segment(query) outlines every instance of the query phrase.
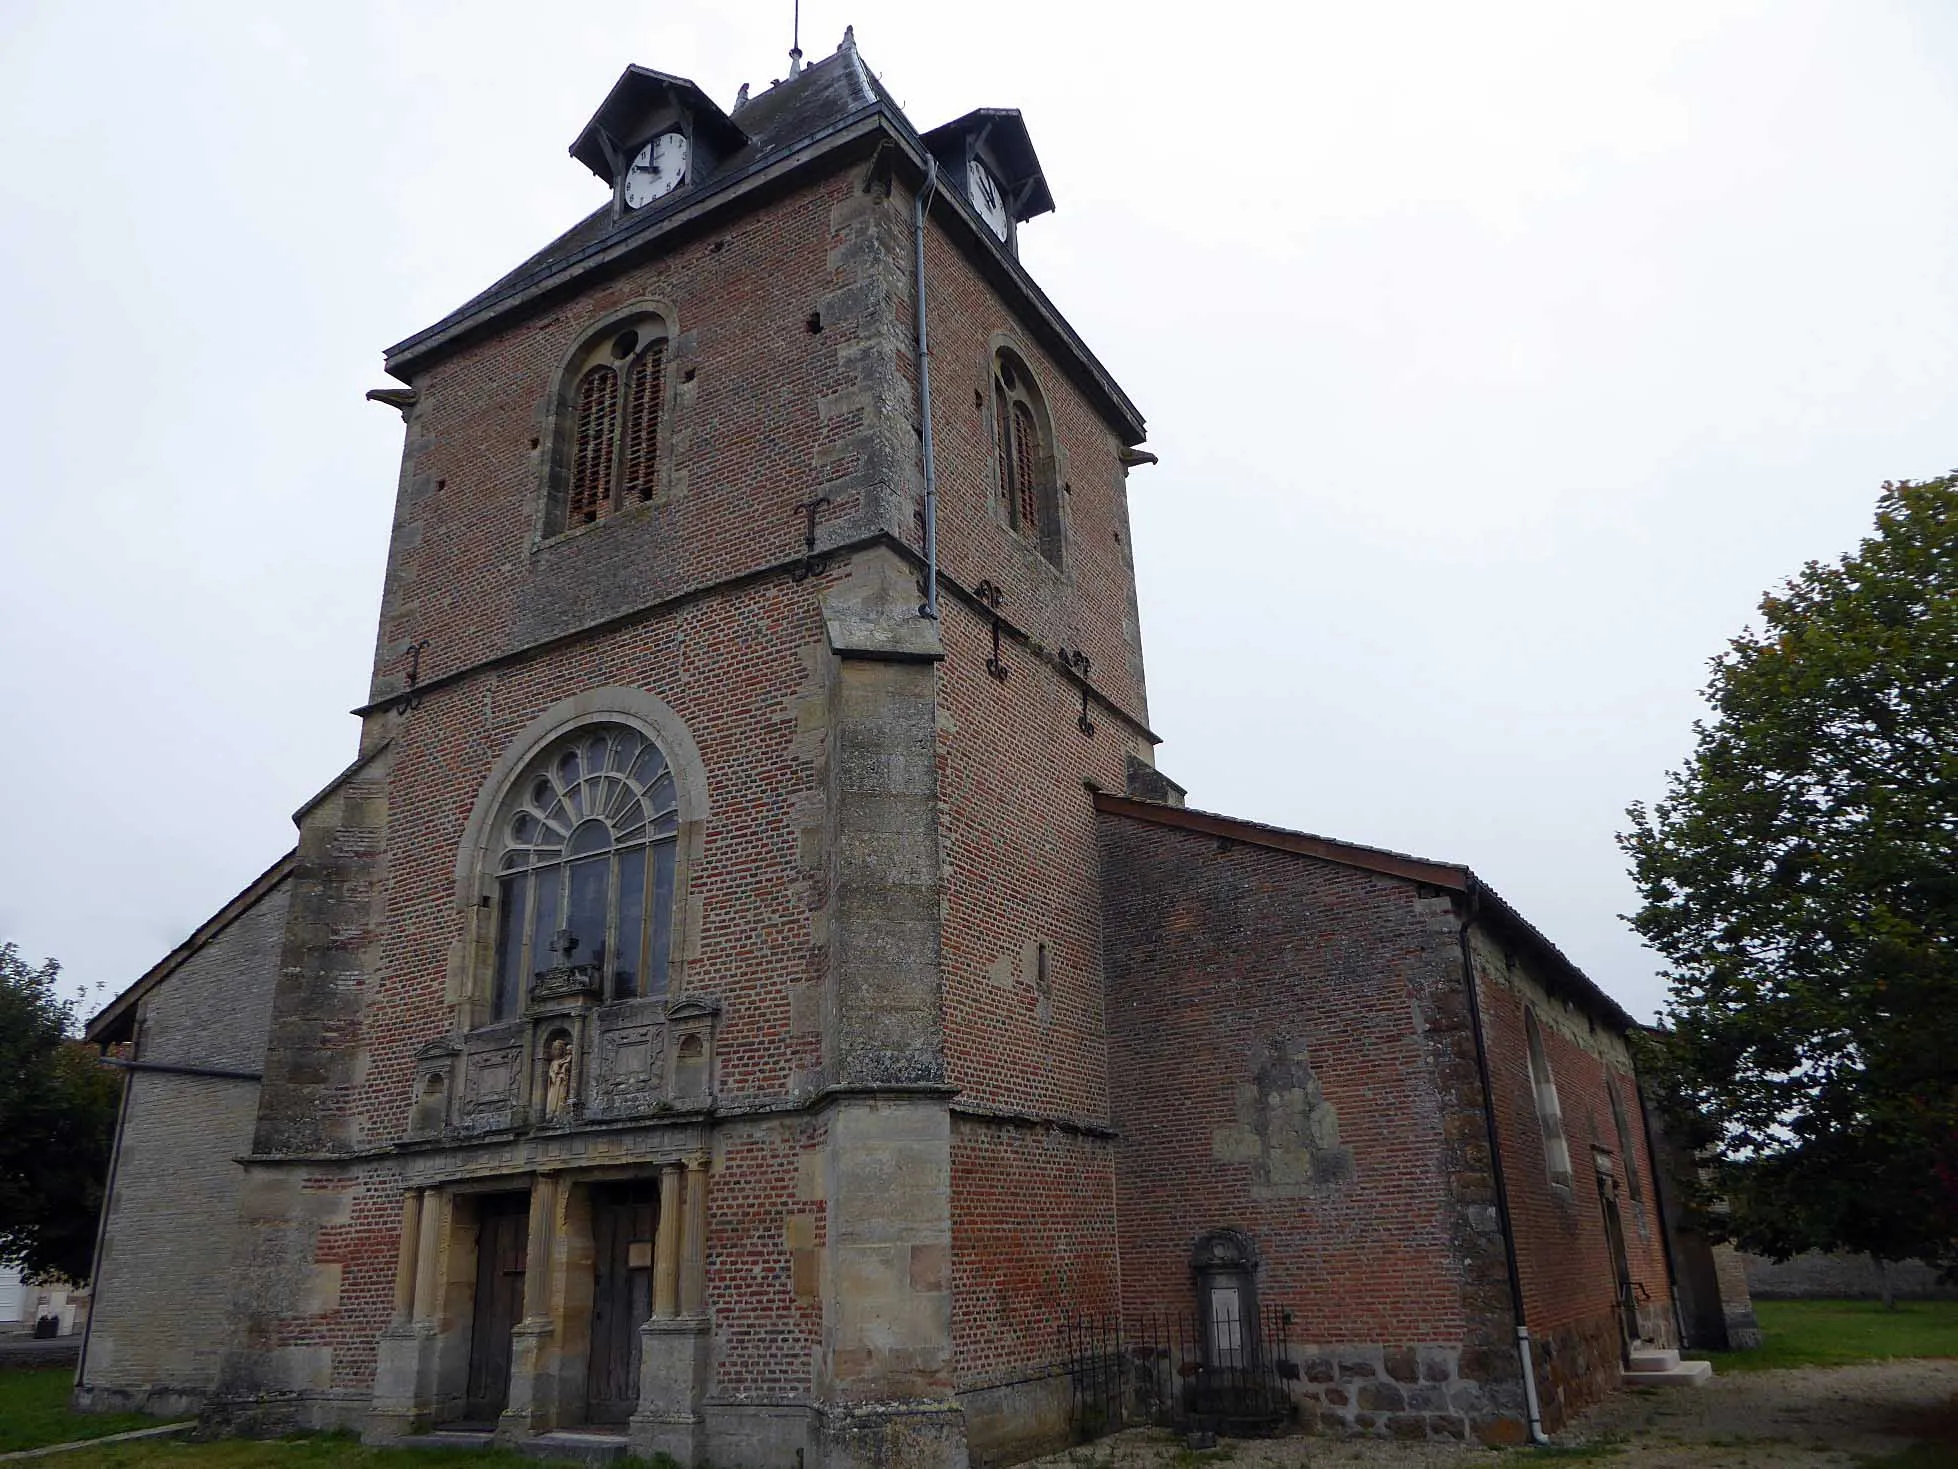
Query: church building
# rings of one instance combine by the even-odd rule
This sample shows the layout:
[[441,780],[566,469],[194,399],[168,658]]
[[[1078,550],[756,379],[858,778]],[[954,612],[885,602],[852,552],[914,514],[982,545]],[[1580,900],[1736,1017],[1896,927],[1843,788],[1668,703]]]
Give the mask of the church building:
[[1019,261],[1018,237],[1055,206],[1021,113],[988,107],[919,132],[844,36],[838,51],[726,109],[685,78],[629,66],[569,149],[611,191],[607,203],[466,304],[385,355],[406,437],[359,755],[296,813],[297,845],[90,1023],[128,1072],[77,1403],[182,1413],[243,1433],[334,1427],[365,1436],[815,1469],[1008,1463],[1122,1421],[1506,1440],[1553,1429],[1674,1340],[1671,1277],[1624,1012],[1468,868],[1198,812],[1154,765],[1127,508],[1130,474],[1151,463],[1140,412]]

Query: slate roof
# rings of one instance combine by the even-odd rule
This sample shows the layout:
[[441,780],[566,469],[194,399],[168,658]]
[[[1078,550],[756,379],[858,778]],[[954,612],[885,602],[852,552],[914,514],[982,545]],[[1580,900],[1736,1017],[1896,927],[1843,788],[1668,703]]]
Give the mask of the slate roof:
[[822,133],[881,107],[897,120],[904,118],[895,101],[862,63],[853,42],[832,55],[805,67],[798,77],[780,83],[753,97],[730,118],[750,140],[725,159],[713,172],[641,210],[615,221],[609,200],[528,259],[430,327],[387,349],[390,358],[446,331],[505,298],[514,297],[578,259],[587,249],[655,228],[663,219],[694,203],[717,186],[734,180]]

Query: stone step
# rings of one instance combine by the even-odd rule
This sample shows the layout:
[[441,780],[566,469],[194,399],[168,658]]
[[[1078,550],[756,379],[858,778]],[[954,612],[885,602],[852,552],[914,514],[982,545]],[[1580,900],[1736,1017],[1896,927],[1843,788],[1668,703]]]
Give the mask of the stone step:
[[1668,1371],[1678,1366],[1681,1357],[1676,1350],[1645,1347],[1635,1347],[1630,1354],[1628,1370],[1635,1372]]
[[1703,1360],[1677,1361],[1672,1367],[1655,1370],[1628,1370],[1621,1373],[1621,1385],[1625,1387],[1670,1387],[1681,1386],[1700,1387],[1710,1382],[1713,1375],[1712,1363]]
[[407,1436],[399,1441],[399,1446],[409,1448],[458,1449],[488,1450],[493,1444],[493,1431],[441,1427],[426,1433]]
[[621,1433],[577,1429],[547,1432],[520,1442],[515,1446],[527,1456],[555,1460],[588,1463],[606,1463],[624,1458],[628,1450],[628,1439]]

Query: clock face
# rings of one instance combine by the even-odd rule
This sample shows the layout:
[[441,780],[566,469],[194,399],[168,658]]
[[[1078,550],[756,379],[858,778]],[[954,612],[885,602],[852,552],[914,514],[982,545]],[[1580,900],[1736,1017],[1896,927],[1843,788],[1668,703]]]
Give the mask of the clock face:
[[970,163],[969,180],[969,196],[980,217],[1002,242],[1009,238],[1010,220],[1003,191],[984,164],[975,159]]
[[685,137],[678,133],[667,133],[654,138],[642,148],[629,167],[623,183],[623,200],[628,207],[638,208],[669,193],[687,179],[688,147]]

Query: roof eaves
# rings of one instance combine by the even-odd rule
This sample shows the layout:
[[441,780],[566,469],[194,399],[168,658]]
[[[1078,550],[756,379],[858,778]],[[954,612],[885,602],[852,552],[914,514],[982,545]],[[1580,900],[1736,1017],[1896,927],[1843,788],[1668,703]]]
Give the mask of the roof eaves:
[[1407,854],[1275,827],[1187,807],[1176,807],[1098,792],[1093,799],[1097,811],[1315,858],[1466,894],[1473,875],[1460,865],[1437,863]]
[[290,875],[296,863],[297,850],[286,852],[150,969],[111,1000],[85,1025],[84,1038],[97,1044],[105,1033],[114,1029],[146,995],[164,981],[169,975],[246,913]]
[[1498,922],[1526,947],[1535,951],[1551,968],[1569,982],[1582,998],[1598,1007],[1607,1019],[1624,1032],[1640,1028],[1640,1023],[1593,980],[1552,941],[1489,885],[1471,871],[1469,875],[1472,898],[1478,908],[1485,905],[1493,907]]

